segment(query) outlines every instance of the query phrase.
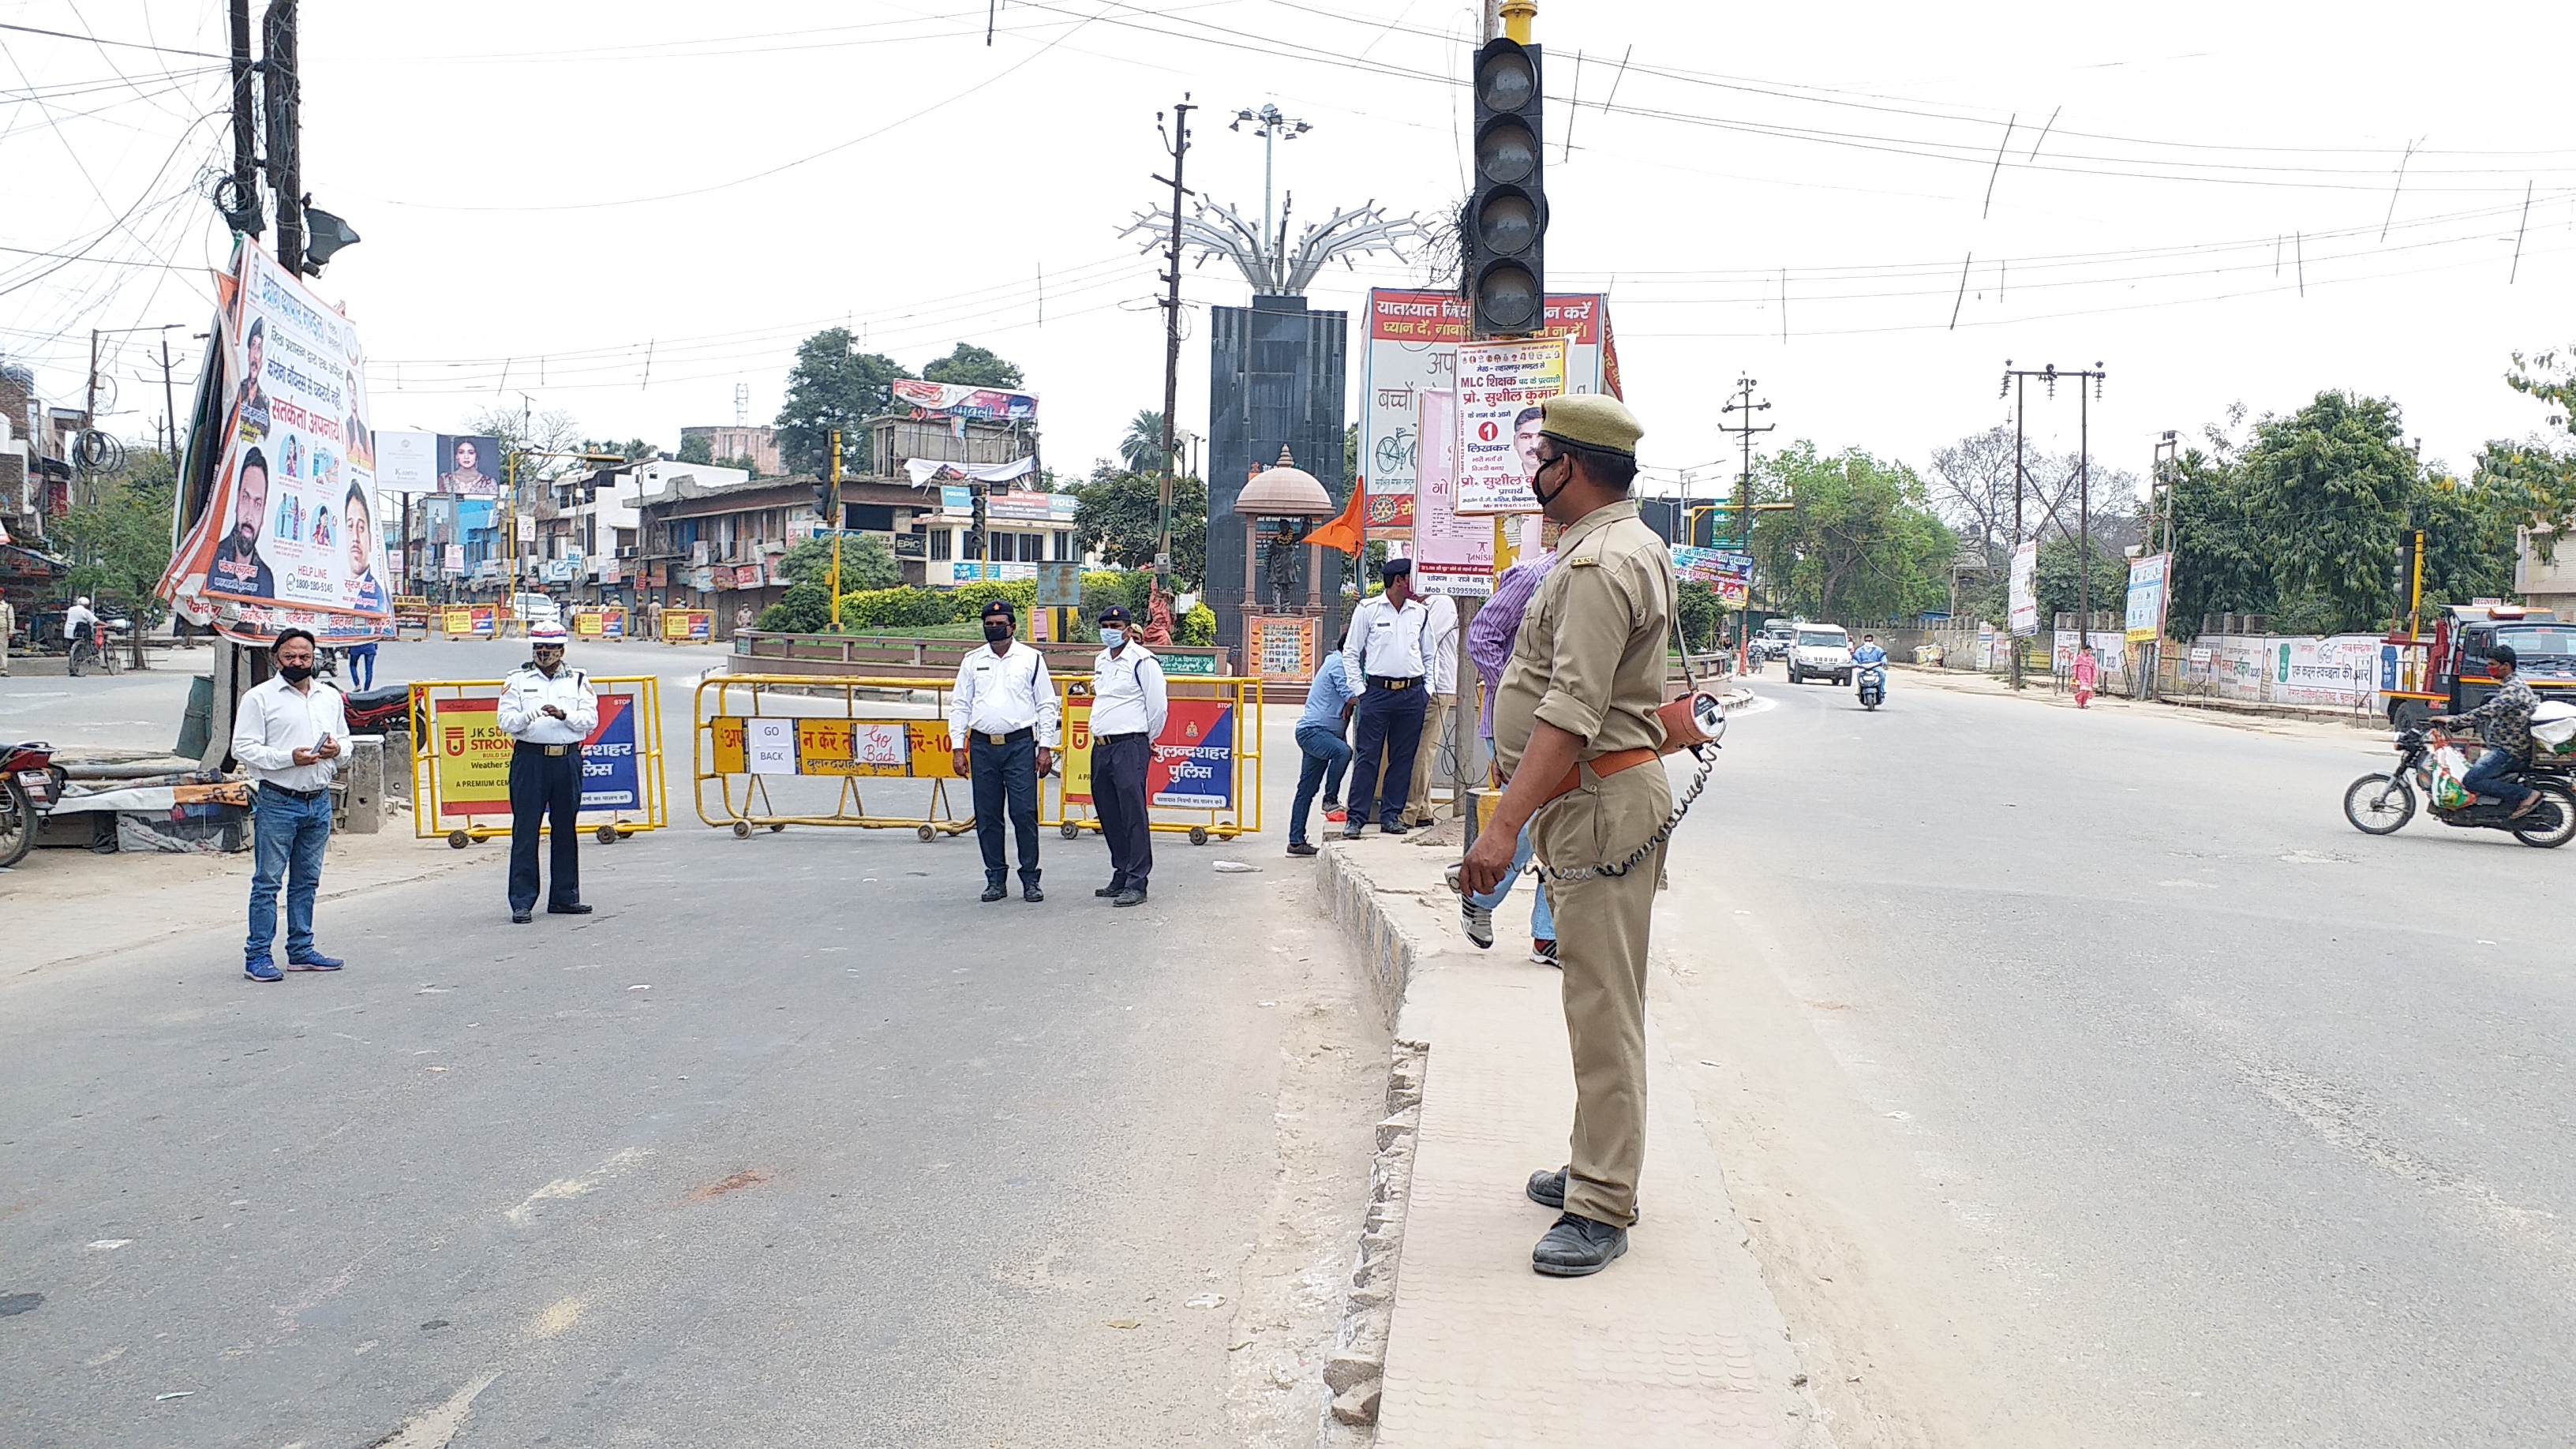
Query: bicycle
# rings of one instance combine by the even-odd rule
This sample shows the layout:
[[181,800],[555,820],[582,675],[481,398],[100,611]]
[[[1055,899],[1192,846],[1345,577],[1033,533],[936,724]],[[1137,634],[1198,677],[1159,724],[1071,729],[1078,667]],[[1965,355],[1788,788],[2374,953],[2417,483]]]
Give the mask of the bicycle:
[[1398,475],[1411,472],[1417,467],[1418,453],[1418,440],[1411,429],[1399,427],[1391,434],[1380,439],[1375,450],[1375,460],[1381,476]]
[[67,656],[67,671],[70,677],[79,678],[85,666],[94,666],[111,676],[121,673],[123,666],[118,650],[111,648],[103,648],[85,636],[72,644]]

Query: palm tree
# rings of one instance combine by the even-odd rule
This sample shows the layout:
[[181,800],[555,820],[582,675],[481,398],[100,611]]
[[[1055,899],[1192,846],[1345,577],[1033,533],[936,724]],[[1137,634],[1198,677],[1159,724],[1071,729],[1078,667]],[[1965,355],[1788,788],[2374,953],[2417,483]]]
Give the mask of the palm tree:
[[1127,469],[1132,472],[1159,471],[1163,458],[1163,413],[1149,409],[1140,411],[1131,422],[1119,445],[1120,454]]

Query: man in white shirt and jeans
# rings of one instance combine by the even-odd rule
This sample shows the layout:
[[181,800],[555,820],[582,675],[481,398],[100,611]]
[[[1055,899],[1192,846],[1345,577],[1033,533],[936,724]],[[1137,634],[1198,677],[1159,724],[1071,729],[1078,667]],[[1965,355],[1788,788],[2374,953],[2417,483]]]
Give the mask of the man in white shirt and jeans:
[[533,661],[508,675],[495,713],[498,728],[515,741],[508,777],[512,816],[511,854],[507,888],[513,923],[531,923],[540,886],[537,843],[541,830],[551,830],[547,913],[583,915],[594,909],[580,900],[578,861],[578,818],[584,779],[582,746],[599,723],[596,693],[582,672],[564,663],[568,635],[559,621],[548,620],[528,626]]
[[1444,594],[1422,595],[1429,614],[1429,672],[1425,680],[1426,707],[1402,818],[1408,826],[1428,826],[1434,823],[1429,800],[1440,745],[1456,701],[1460,628],[1456,603]]
[[1167,683],[1157,657],[1130,637],[1130,615],[1123,605],[1111,604],[1097,616],[1103,648],[1095,658],[1090,723],[1091,793],[1114,871],[1110,885],[1094,892],[1119,908],[1144,904],[1153,863],[1147,782],[1155,746],[1168,717]]
[[320,953],[313,940],[313,910],[333,812],[328,788],[343,757],[347,728],[341,693],[314,678],[315,636],[301,629],[284,630],[272,646],[277,675],[244,693],[237,707],[231,754],[255,782],[255,875],[249,903],[244,975],[255,982],[277,982],[284,978],[271,954],[281,882],[287,898],[287,971],[337,971],[346,962]]
[[994,599],[981,612],[987,648],[971,651],[962,659],[947,709],[955,770],[970,777],[986,880],[981,902],[997,902],[1007,895],[1008,864],[1004,852],[1005,808],[1016,840],[1024,901],[1041,902],[1037,815],[1038,779],[1052,770],[1060,736],[1061,711],[1041,651],[1013,642],[1017,611],[1007,600]]
[[1412,560],[1392,557],[1382,565],[1383,593],[1360,604],[1352,616],[1342,657],[1347,683],[1358,696],[1344,838],[1357,838],[1373,818],[1389,836],[1407,832],[1402,816],[1424,723],[1426,684],[1431,664],[1430,611],[1411,591]]

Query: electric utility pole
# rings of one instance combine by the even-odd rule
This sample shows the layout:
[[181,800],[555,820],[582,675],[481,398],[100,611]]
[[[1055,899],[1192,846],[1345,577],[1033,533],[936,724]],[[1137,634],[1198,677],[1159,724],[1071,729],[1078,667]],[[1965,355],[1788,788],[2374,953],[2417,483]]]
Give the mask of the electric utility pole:
[[[1173,107],[1170,129],[1162,131],[1164,147],[1172,160],[1172,195],[1167,236],[1166,272],[1161,278],[1168,286],[1162,305],[1166,315],[1166,363],[1161,443],[1163,462],[1158,484],[1158,527],[1155,566],[1157,590],[1169,591],[1172,550],[1172,515],[1175,481],[1177,391],[1182,319],[1180,291],[1182,238],[1181,205],[1189,192],[1183,183],[1186,154],[1191,142],[1187,114],[1196,108],[1186,96]],[[1158,113],[1158,129],[1164,118]]]
[[[1748,376],[1739,376],[1736,395],[1721,409],[1722,417],[1742,413],[1742,422],[1720,424],[1720,430],[1739,436],[1741,464],[1735,490],[1734,519],[1729,536],[1735,548],[1750,555],[1752,513],[1750,456],[1753,436],[1776,429],[1776,425],[1752,426],[1752,414],[1770,410],[1770,402],[1755,403],[1753,391],[1758,382]],[[1750,581],[1748,574],[1746,599],[1738,614],[1738,658],[1740,663],[1749,641]],[[1688,528],[1688,514],[1685,508],[1685,527]]]
[[297,57],[297,0],[269,0],[264,16],[264,59],[262,70],[268,127],[268,172],[275,199],[277,227],[276,259],[289,276],[299,278],[304,274],[305,237],[300,184],[300,86]]
[[[2090,379],[2097,389],[2105,376],[2098,361],[2093,369],[2062,372],[2051,363],[2039,369],[2015,369],[2007,359],[2001,394],[2015,399],[2015,488],[2012,554],[2016,556],[2024,540],[2024,497],[2026,490],[2024,451],[2027,380],[2040,379],[2053,399],[2056,384],[2061,378]],[[2023,647],[2017,642],[2012,647],[2010,675],[2012,688],[2017,691],[2023,687]],[[2089,505],[2089,430],[2085,433],[2084,458],[2078,462]],[[2089,569],[2079,547],[2080,594],[2089,595]],[[2036,613],[2036,561],[2034,557],[2032,586]],[[2079,613],[2079,649],[2084,642],[2082,617]],[[2089,529],[2088,521],[2080,523],[2079,532]],[[2008,633],[2010,628],[2008,588]],[[2039,626],[2034,618],[2034,634]],[[2089,600],[2079,608],[2089,607]]]

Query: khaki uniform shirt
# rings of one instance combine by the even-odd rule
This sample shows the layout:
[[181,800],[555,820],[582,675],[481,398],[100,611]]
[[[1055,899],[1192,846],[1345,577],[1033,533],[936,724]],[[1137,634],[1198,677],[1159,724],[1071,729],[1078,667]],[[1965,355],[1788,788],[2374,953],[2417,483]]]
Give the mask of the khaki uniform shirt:
[[1507,776],[1516,768],[1539,719],[1582,737],[1581,761],[1632,748],[1661,748],[1664,732],[1652,713],[1662,703],[1676,585],[1664,541],[1640,521],[1636,503],[1622,502],[1598,509],[1564,531],[1556,565],[1542,582],[1520,629],[1495,697],[1494,734],[1499,765]]

